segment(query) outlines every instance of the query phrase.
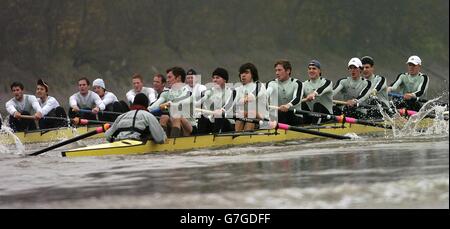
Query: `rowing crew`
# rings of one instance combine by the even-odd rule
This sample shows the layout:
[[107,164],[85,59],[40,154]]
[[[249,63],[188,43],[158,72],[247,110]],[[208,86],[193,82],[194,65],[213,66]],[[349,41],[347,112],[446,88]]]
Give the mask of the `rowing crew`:
[[[128,105],[132,105],[137,94],[142,93],[149,99],[148,111],[153,112],[161,110],[167,112],[160,115],[159,123],[166,134],[171,137],[186,136],[194,134],[231,131],[233,124],[236,131],[257,129],[254,123],[231,119],[226,117],[269,119],[293,125],[317,121],[295,115],[292,109],[311,111],[330,114],[344,114],[350,117],[360,117],[371,114],[361,108],[372,101],[379,102],[389,110],[390,106],[387,95],[389,91],[396,91],[405,95],[402,102],[397,104],[416,110],[421,107],[417,99],[425,96],[429,81],[428,77],[420,72],[421,60],[416,56],[412,56],[407,60],[408,72],[399,75],[394,83],[388,88],[385,78],[374,74],[374,60],[370,57],[352,58],[347,66],[351,76],[339,80],[334,87],[331,81],[322,76],[320,61],[314,60],[308,64],[309,80],[303,82],[292,77],[292,65],[286,60],[277,61],[274,66],[277,78],[265,85],[260,82],[257,67],[249,62],[239,67],[240,85],[227,84],[229,77],[226,69],[218,68],[212,73],[212,84],[208,87],[199,86],[195,72],[191,70],[187,74],[181,67],[173,67],[166,71],[167,79],[162,75],[154,76],[153,88],[144,87],[143,77],[137,74],[132,76],[133,88],[126,95],[128,102],[118,101],[115,95],[107,91],[103,79],[97,79],[93,82],[94,92],[89,90],[90,84],[88,78],[81,78],[78,82],[79,92],[70,97],[69,117],[79,116],[90,119],[96,119],[95,115],[101,116],[101,111],[110,110],[120,114],[129,110]],[[20,119],[21,115],[34,113],[34,117],[39,121],[39,127],[43,129],[53,127],[51,121],[41,118],[50,115],[65,118],[65,111],[54,98],[48,95],[49,86],[39,79],[35,96],[23,94],[23,85],[15,82],[10,86],[14,96],[6,105],[10,116],[10,126],[16,131],[33,129],[33,122]],[[199,115],[195,110],[198,106],[215,112],[213,116]],[[333,107],[333,97],[341,96],[345,101],[342,106]],[[276,106],[278,110],[269,110],[269,106]],[[114,120],[117,115],[104,119]],[[190,84],[185,85],[187,77]],[[137,123],[135,119],[129,124]],[[223,117],[224,112],[227,116]]]

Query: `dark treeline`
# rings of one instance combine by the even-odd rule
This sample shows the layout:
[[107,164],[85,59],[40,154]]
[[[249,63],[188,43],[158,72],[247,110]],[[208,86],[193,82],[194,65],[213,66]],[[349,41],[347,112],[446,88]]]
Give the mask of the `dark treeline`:
[[430,75],[435,91],[448,90],[449,38],[449,1],[445,0],[297,0],[225,0],[60,0],[1,0],[0,5],[0,44],[1,110],[4,111],[4,103],[10,98],[9,84],[16,79],[24,82],[29,92],[33,92],[36,79],[42,77],[50,83],[52,92],[63,104],[67,104],[68,97],[76,91],[76,79],[83,75],[93,79],[103,76],[108,87],[120,97],[124,97],[126,91],[131,88],[130,77],[134,72],[142,73],[150,85],[152,75],[174,65],[196,68],[203,76],[209,76],[215,67],[221,66],[229,69],[233,81],[237,80],[237,70],[240,64],[253,61],[261,72],[263,82],[273,78],[273,62],[281,57],[291,60],[294,66],[294,75],[306,80],[306,63],[311,59],[319,59],[322,63],[325,76],[335,80],[345,75],[347,61],[354,56],[372,55],[375,59],[378,72],[386,76],[392,82],[398,73],[406,70],[405,62],[408,56],[416,54],[423,58],[424,71]]

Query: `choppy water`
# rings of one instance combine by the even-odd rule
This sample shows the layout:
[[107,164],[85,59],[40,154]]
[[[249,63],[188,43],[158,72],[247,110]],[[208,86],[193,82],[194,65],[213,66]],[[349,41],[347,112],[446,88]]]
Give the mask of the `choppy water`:
[[[26,157],[16,154],[17,150],[12,146],[0,146],[0,208],[7,208],[449,208],[449,139],[448,132],[443,135],[394,138],[390,136],[374,138],[365,137],[355,140],[346,141],[332,140],[291,142],[260,146],[234,147],[229,149],[209,150],[197,150],[183,153],[169,154],[153,154],[134,156],[123,156],[69,159],[60,157],[60,149],[37,157]],[[36,144],[25,146],[25,152],[29,153],[46,146]],[[86,144],[96,143],[87,140]]]

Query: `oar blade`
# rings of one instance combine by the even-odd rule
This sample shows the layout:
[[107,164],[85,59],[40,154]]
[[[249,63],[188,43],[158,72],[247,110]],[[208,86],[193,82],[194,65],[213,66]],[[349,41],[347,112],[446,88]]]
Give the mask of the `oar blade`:
[[27,155],[28,156],[36,156],[49,151],[60,147],[66,145],[70,144],[79,140],[81,140],[97,134],[99,133],[103,133],[104,132],[110,128],[110,124],[106,124],[101,127],[99,127],[95,130],[89,132],[67,140],[56,144],[52,146],[46,148]]

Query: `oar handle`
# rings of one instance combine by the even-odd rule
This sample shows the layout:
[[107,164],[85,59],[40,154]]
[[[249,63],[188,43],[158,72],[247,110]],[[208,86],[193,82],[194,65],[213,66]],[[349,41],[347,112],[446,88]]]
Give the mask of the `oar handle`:
[[109,129],[110,128],[110,124],[107,123],[100,127],[96,128],[96,130],[91,131],[82,135],[80,135],[71,139],[64,141],[54,145],[38,151],[27,155],[30,156],[35,156],[49,151],[60,147],[77,141],[97,134],[102,133]]
[[335,104],[342,105],[347,105],[347,102],[345,101],[335,100],[331,101]]
[[[48,120],[66,120],[64,121],[68,120],[68,118],[62,117],[54,117],[48,116],[44,116],[42,117],[41,118],[41,119]],[[35,118],[35,116],[27,115],[21,115],[21,118],[24,119],[29,119],[34,120]]]
[[[106,114],[119,115],[124,114],[119,112],[105,111],[99,111],[98,114]],[[84,113],[93,113],[92,110],[80,109],[79,112]]]

